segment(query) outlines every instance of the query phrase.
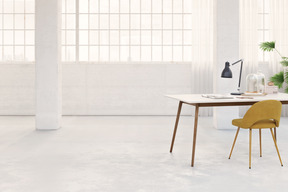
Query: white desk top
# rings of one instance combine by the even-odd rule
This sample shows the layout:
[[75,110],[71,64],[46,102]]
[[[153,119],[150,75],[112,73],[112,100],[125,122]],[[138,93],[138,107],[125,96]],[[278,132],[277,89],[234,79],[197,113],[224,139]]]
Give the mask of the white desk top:
[[186,102],[184,103],[189,103],[193,104],[198,103],[222,103],[241,102],[256,102],[264,100],[271,100],[269,99],[283,101],[288,101],[288,94],[284,93],[279,93],[277,94],[269,94],[265,96],[250,96],[254,98],[252,99],[243,99],[235,98],[238,96],[234,96],[234,98],[232,99],[215,99],[202,97],[202,94],[188,94],[170,95],[164,95],[170,98],[177,99],[175,100]]

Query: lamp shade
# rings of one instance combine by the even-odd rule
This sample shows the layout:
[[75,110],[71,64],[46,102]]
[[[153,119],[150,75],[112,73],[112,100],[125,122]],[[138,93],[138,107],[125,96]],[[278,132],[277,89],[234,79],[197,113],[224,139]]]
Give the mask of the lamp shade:
[[229,62],[226,62],[225,65],[225,67],[223,71],[222,72],[221,77],[224,78],[232,78],[232,71],[230,70],[230,66]]

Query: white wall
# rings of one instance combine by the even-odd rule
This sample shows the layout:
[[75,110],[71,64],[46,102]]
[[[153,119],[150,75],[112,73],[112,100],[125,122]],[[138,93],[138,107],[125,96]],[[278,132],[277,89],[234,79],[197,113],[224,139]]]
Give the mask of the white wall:
[[[187,93],[192,93],[192,72],[190,64],[63,64],[63,115],[175,115],[178,103],[162,95],[166,94]],[[35,65],[31,64],[4,64],[0,66],[0,115],[35,115]],[[188,106],[183,106],[183,114],[191,114],[194,109]]]

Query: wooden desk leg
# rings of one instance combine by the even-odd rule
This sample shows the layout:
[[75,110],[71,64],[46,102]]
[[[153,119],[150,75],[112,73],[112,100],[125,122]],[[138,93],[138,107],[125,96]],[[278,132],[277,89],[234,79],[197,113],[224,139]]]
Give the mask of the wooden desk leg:
[[181,101],[180,101],[178,106],[178,110],[176,119],[174,129],[172,140],[170,149],[170,153],[172,153],[174,144],[174,142],[177,130],[179,120],[182,107],[183,102]]
[[198,121],[199,105],[197,103],[195,106],[195,114],[194,127],[193,142],[192,152],[192,156],[191,167],[194,167],[195,151],[196,145],[197,129]]

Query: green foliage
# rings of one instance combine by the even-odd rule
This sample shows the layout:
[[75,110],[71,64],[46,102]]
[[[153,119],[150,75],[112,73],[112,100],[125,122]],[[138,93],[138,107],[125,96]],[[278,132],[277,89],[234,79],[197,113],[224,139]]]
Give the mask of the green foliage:
[[288,66],[288,60],[282,60],[280,63],[285,67],[286,66]]
[[[282,71],[278,73],[271,77],[270,80],[271,81],[275,84],[274,85],[278,86],[278,88],[282,88],[284,80],[284,72]],[[288,75],[287,72],[285,76]]]
[[260,49],[262,49],[264,51],[268,51],[269,52],[274,50],[275,48],[275,41],[270,41],[272,42],[262,42],[260,45]]

